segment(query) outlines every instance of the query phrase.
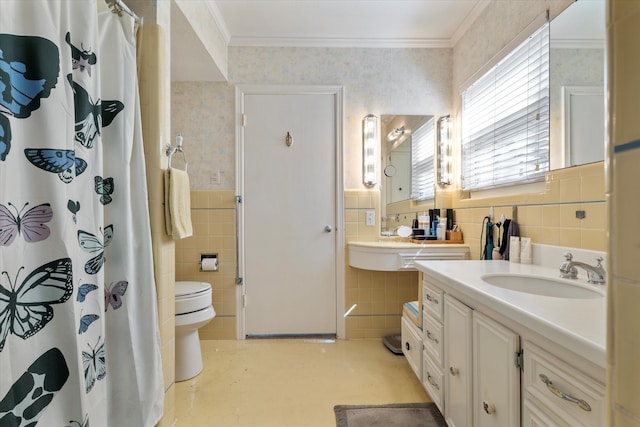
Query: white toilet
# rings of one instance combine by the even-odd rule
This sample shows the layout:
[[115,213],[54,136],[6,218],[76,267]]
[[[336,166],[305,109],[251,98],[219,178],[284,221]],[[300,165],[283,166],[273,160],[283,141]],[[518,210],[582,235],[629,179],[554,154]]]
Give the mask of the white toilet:
[[175,318],[176,336],[175,351],[176,355],[175,368],[175,381],[183,381],[194,377],[202,371],[203,366],[198,329],[211,321],[215,316],[215,311],[212,305],[211,285],[205,282],[185,281],[177,281],[175,285]]

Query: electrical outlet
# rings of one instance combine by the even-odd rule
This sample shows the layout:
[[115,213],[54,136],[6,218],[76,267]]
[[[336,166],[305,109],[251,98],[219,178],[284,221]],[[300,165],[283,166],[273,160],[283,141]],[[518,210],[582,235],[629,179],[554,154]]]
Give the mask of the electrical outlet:
[[366,211],[366,213],[365,222],[366,226],[374,226],[375,224],[375,211]]
[[491,221],[493,219],[494,215],[494,209],[492,205],[489,210],[489,214],[488,215]]
[[221,174],[219,169],[212,169],[210,172],[210,183],[213,184],[220,184],[221,182]]

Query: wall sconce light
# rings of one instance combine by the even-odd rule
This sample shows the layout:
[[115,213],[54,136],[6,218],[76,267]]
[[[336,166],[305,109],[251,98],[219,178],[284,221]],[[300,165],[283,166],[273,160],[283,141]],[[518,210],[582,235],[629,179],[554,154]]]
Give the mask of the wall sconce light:
[[452,160],[451,156],[452,134],[452,120],[450,115],[439,117],[437,124],[437,173],[438,184],[443,185],[451,185],[451,166]]
[[378,118],[372,114],[369,114],[363,118],[363,126],[362,130],[363,134],[363,182],[365,186],[372,187],[376,185],[378,172],[378,147],[379,143],[378,130]]
[[386,137],[387,141],[390,143],[394,142],[400,138],[405,132],[405,126],[403,126],[399,128],[395,128],[388,133]]

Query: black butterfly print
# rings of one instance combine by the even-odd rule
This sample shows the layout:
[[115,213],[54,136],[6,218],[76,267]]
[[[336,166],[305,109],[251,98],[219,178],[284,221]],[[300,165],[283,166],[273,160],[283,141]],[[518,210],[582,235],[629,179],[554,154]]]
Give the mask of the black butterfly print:
[[100,195],[100,202],[104,205],[111,203],[112,199],[111,195],[114,190],[114,181],[113,177],[103,178],[99,176],[95,176],[94,179],[95,188],[95,192]]
[[102,267],[105,261],[104,252],[105,248],[109,245],[113,237],[113,226],[112,224],[105,227],[103,233],[103,239],[102,239],[84,230],[78,230],[78,241],[81,248],[85,251],[91,254],[97,254],[85,263],[84,269],[87,274],[97,274]]
[[79,49],[71,43],[71,38],[69,32],[66,33],[65,40],[71,49],[72,57],[72,69],[79,69],[81,72],[86,70],[89,76],[91,76],[91,70],[92,66],[96,64],[97,60],[97,56],[92,52],[83,49]]
[[[69,422],[75,424],[77,424],[78,427],[90,427],[88,416],[89,415],[85,415],[85,416],[82,423],[78,421],[74,420],[70,420]],[[73,426],[66,426],[69,427],[76,427],[75,425]]]
[[39,168],[48,172],[57,173],[61,181],[68,183],[72,181],[74,177],[83,173],[87,167],[87,162],[84,160],[75,156],[75,150],[49,149],[24,149],[25,155],[30,162]]
[[40,355],[27,369],[10,388],[0,402],[0,414],[4,414],[0,420],[0,425],[4,426],[27,427],[35,426],[48,406],[54,398],[57,392],[61,390],[69,376],[69,368],[61,351],[54,347]]
[[93,148],[95,140],[101,133],[101,128],[109,125],[120,111],[124,110],[124,104],[117,100],[110,101],[106,100],[101,102],[99,98],[94,104],[85,88],[73,81],[72,75],[68,73],[67,78],[73,89],[74,95],[75,119],[75,140],[87,148]]
[[77,213],[79,212],[80,208],[80,202],[78,201],[74,201],[70,199],[71,200],[68,200],[67,206],[68,210],[72,213],[72,218],[75,224],[76,222],[77,224]]
[[72,263],[70,258],[61,258],[38,267],[30,273],[18,287],[17,278],[19,273],[24,267],[20,268],[13,283],[6,271],[2,272],[8,278],[8,286],[0,285],[0,351],[2,351],[7,337],[10,333],[26,340],[42,329],[54,316],[52,305],[63,303],[68,300],[73,292],[72,273]]
[[100,343],[100,337],[95,347],[90,346],[90,352],[82,351],[82,360],[85,378],[86,393],[91,392],[96,380],[102,380],[106,375],[106,357],[105,344],[104,342]]

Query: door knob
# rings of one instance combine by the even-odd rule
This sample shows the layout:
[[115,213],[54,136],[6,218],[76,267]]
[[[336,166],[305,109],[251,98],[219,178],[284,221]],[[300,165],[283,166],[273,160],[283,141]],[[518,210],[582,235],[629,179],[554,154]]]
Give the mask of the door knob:
[[330,225],[326,225],[324,228],[324,231],[328,233],[330,233],[332,231],[332,227]]
[[486,413],[490,415],[496,412],[496,410],[495,405],[486,401],[483,401],[483,408]]

